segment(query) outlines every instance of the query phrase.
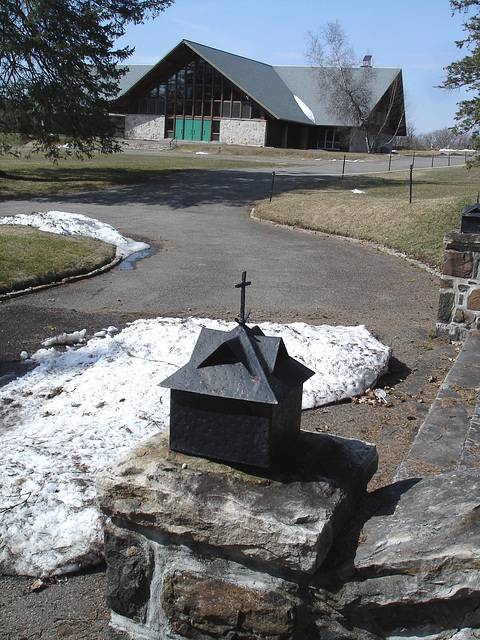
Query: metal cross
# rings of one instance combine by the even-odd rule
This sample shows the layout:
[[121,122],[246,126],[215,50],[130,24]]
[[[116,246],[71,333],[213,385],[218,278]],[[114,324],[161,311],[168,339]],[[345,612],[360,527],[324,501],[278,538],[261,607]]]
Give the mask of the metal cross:
[[245,290],[247,286],[251,285],[251,281],[246,281],[246,271],[242,271],[242,282],[235,285],[235,288],[241,288],[241,298],[240,319],[236,317],[236,321],[241,325],[245,325],[251,312],[250,308],[245,315]]

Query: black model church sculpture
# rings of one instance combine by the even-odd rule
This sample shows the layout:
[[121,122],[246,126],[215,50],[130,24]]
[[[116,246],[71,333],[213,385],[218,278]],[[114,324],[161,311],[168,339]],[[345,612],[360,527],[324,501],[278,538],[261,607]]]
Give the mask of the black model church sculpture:
[[241,311],[235,328],[228,332],[203,328],[188,363],[160,384],[171,389],[170,430],[169,447],[175,451],[225,462],[268,468],[281,464],[299,433],[303,383],[315,373],[288,355],[283,339],[276,337],[267,337],[258,326],[248,327],[246,323],[251,311],[245,312],[245,288],[250,284],[243,271],[242,282],[235,286],[241,289]]

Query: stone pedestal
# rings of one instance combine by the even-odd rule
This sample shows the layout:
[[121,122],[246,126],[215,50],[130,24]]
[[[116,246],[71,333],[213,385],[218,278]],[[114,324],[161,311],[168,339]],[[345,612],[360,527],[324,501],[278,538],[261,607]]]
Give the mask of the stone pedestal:
[[229,466],[171,451],[162,435],[155,436],[99,476],[97,486],[99,506],[108,519],[105,528],[105,551],[107,563],[107,599],[112,612],[113,637],[126,639],[177,640],[183,638],[280,639],[318,637],[318,603],[314,605],[309,585],[313,576],[325,561],[336,537],[352,517],[358,496],[362,495],[377,466],[377,453],[373,445],[326,435],[301,432],[286,469],[280,473],[262,472],[257,475],[250,469]]
[[474,233],[462,233],[458,231],[453,231],[445,235],[445,257],[442,276],[437,320],[436,325],[436,335],[449,337],[455,340],[464,340],[469,330],[480,329],[480,274],[479,270],[480,258],[480,234]]

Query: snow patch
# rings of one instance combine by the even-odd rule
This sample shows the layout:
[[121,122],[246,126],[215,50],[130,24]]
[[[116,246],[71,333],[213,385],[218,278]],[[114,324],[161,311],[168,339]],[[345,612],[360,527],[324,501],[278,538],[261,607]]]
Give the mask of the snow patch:
[[294,95],[294,97],[298,105],[306,116],[314,123],[315,123],[315,117],[312,111],[298,96]]
[[35,227],[43,231],[65,235],[78,235],[96,238],[115,245],[117,256],[124,258],[130,255],[150,248],[148,244],[123,237],[120,233],[111,226],[98,220],[79,214],[56,211],[36,212],[30,214],[23,214],[1,217],[0,224],[8,224],[30,226]]

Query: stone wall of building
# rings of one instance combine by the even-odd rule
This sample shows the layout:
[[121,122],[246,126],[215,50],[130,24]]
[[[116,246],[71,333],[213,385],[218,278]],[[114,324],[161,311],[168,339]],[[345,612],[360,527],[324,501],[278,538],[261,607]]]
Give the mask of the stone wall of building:
[[165,117],[161,116],[142,114],[127,114],[125,117],[125,139],[152,140],[164,140],[165,124]]
[[[225,119],[220,122],[220,142],[227,144],[235,144],[261,147],[265,146],[267,126],[265,121],[261,120],[253,120]],[[125,114],[125,138],[139,140],[165,140],[165,117],[145,114]]]
[[220,142],[227,144],[235,144],[261,147],[265,146],[267,126],[265,120],[245,120],[225,119],[220,122]]
[[459,231],[453,231],[445,235],[445,255],[439,300],[438,312],[436,326],[436,335],[449,337],[455,340],[464,340],[468,332],[473,329],[480,329],[480,234],[472,233],[463,233]]

